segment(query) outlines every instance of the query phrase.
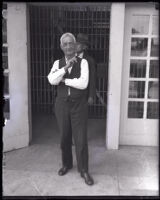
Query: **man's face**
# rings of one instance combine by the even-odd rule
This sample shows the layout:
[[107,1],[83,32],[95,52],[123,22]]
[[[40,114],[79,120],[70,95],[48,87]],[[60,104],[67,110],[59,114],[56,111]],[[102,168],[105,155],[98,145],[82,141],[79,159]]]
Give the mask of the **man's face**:
[[73,38],[69,36],[65,36],[67,37],[63,38],[61,46],[62,51],[63,51],[66,56],[71,56],[75,54],[75,44]]
[[79,53],[83,52],[85,49],[85,45],[81,43],[77,42],[76,45],[76,52]]

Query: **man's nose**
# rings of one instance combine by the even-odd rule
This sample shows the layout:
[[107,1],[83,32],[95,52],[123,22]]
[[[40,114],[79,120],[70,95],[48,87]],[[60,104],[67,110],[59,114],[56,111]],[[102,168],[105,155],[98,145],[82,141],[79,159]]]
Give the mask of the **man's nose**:
[[72,45],[68,43],[66,46],[68,48],[72,47],[70,46]]

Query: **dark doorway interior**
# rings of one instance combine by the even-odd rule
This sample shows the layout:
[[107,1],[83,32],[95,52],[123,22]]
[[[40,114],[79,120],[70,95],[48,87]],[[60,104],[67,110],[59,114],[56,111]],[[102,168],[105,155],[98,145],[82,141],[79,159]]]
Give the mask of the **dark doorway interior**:
[[[94,57],[97,64],[96,83],[96,95],[93,106],[89,106],[89,123],[91,128],[94,123],[98,126],[104,127],[103,133],[105,139],[105,127],[101,123],[106,124],[107,87],[108,72],[109,40],[110,18],[110,4],[105,3],[93,4],[95,3],[86,4],[88,3],[75,4],[71,3],[65,4],[53,4],[48,5],[46,4],[41,5],[39,4],[30,4],[29,7],[30,40],[31,73],[31,89],[32,105],[33,125],[33,129],[39,120],[43,122],[49,116],[55,117],[54,116],[55,87],[48,84],[47,76],[55,59],[59,59],[63,55],[60,46],[59,40],[62,34],[66,32],[72,32],[75,36],[79,33],[83,33],[88,34],[89,40],[90,41],[89,54]],[[42,116],[46,116],[44,120]],[[33,130],[33,137],[35,131]]]

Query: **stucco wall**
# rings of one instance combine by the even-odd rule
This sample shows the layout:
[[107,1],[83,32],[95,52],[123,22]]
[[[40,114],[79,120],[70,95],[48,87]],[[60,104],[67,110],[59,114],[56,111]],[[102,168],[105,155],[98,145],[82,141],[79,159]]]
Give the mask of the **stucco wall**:
[[26,3],[8,3],[7,22],[7,29],[8,51],[9,79],[9,83],[10,105],[10,120],[8,120],[3,130],[3,144],[4,146],[2,150],[7,151],[23,147],[28,145],[29,141],[29,137],[28,104],[28,81],[27,48],[27,41],[26,18]]

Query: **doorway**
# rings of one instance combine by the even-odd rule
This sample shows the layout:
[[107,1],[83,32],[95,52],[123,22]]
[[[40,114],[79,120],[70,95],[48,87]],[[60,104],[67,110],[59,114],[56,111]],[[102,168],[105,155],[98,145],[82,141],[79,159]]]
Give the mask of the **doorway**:
[[[55,86],[52,86],[48,83],[47,76],[55,60],[60,59],[63,55],[61,50],[59,41],[62,34],[66,32],[72,32],[75,36],[79,33],[84,33],[88,35],[90,43],[89,54],[96,60],[96,94],[93,105],[89,107],[89,121],[88,125],[89,133],[89,138],[97,137],[98,134],[105,143],[106,122],[107,94],[108,66],[109,54],[109,42],[110,20],[110,4],[106,3],[74,3],[76,4],[68,3],[32,4],[29,5],[30,42],[31,74],[31,91],[32,107],[33,129],[36,124],[37,128],[39,123],[39,129],[33,130],[33,139],[36,134],[34,133],[44,129],[41,127],[43,123],[38,122],[45,122],[45,126],[49,127],[49,120],[52,125],[55,120],[54,113],[55,92],[56,92]],[[52,131],[55,128],[51,127]]]

